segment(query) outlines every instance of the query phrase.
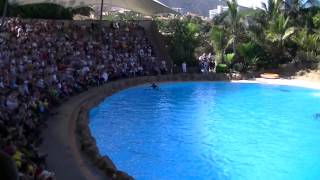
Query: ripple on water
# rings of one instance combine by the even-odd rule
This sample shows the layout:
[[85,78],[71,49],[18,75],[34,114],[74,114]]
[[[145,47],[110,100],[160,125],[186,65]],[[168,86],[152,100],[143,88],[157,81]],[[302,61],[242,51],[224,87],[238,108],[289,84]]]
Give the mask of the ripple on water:
[[319,91],[294,87],[256,84],[218,83],[201,82],[197,83],[161,83],[159,91],[147,90],[148,86],[141,86],[128,89],[115,94],[90,111],[90,128],[99,148],[101,153],[110,156],[120,170],[124,170],[138,179],[212,179],[223,180],[227,179],[242,180],[270,179],[279,180],[289,180],[320,179],[320,121],[315,120],[315,116],[320,110],[319,101]]

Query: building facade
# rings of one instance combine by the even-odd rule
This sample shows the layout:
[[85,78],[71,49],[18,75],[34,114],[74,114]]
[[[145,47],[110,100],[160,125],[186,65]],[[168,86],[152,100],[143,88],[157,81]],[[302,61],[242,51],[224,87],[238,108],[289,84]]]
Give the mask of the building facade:
[[185,12],[184,8],[174,7],[172,9],[177,12],[181,14],[182,15],[186,14],[185,13]]
[[212,19],[216,16],[217,16],[223,13],[224,11],[225,13],[228,9],[228,7],[226,6],[218,5],[216,9],[209,10],[209,18]]

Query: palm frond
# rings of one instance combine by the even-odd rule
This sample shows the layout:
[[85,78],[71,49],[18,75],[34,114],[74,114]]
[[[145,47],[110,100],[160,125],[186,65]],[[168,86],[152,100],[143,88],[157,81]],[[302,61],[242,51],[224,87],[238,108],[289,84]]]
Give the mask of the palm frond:
[[286,40],[295,33],[295,28],[293,27],[291,27],[287,29],[282,37],[282,41],[285,41]]

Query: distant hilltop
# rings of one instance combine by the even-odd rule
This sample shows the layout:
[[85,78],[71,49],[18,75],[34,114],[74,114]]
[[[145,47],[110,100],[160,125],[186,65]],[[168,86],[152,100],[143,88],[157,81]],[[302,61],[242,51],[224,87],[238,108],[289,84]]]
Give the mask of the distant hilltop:
[[204,16],[208,16],[208,14],[209,10],[214,9],[216,9],[218,5],[226,5],[225,1],[223,0],[158,0],[170,7],[179,8],[183,8],[183,11],[186,12],[191,12],[200,15]]

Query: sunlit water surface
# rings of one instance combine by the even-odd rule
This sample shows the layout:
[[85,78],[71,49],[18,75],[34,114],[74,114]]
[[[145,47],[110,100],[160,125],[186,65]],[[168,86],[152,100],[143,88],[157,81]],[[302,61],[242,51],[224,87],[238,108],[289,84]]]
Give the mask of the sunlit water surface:
[[226,83],[219,82],[215,83],[205,82],[189,83],[165,83],[160,85],[160,90],[151,90],[148,85],[131,88],[115,94],[107,98],[99,105],[90,111],[90,128],[101,153],[110,157],[119,169],[127,172],[139,180],[174,180],[178,179],[217,180],[320,180],[320,120],[316,116],[320,111],[320,91],[295,87],[254,84]]

